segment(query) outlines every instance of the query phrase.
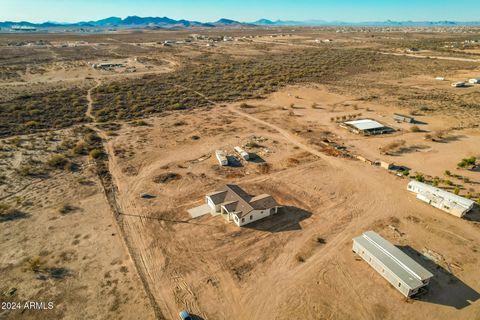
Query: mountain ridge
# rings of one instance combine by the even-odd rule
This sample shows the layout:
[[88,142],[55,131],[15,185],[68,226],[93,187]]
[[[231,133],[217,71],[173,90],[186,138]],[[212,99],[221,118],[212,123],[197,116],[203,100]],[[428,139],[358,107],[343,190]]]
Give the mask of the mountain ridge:
[[384,21],[356,22],[336,21],[314,20],[297,21],[293,20],[278,20],[260,19],[253,22],[242,22],[225,18],[222,18],[214,22],[206,22],[192,21],[184,19],[177,20],[166,17],[142,17],[133,15],[122,18],[113,16],[95,21],[83,21],[72,23],[62,23],[52,22],[34,23],[27,21],[6,21],[0,22],[0,28],[10,28],[13,26],[18,25],[39,28],[74,27],[140,27],[144,26],[169,27],[214,27],[247,26],[331,26],[372,27],[436,27],[469,26],[480,26],[480,21],[466,21],[468,22],[446,20],[434,21],[396,21],[388,20]]

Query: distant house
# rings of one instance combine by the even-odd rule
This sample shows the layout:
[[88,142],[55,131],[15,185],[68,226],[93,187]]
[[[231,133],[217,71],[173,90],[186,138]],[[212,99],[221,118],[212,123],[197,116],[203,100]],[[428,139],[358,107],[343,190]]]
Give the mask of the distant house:
[[413,48],[409,48],[408,47],[407,52],[411,53],[415,52],[419,52],[421,50],[415,47],[411,47]]
[[474,208],[475,203],[474,201],[426,184],[413,180],[406,186],[409,191],[416,193],[418,199],[427,203],[439,209],[458,217],[462,217]]
[[255,196],[251,196],[237,185],[231,184],[227,184],[222,189],[206,195],[206,202],[212,213],[221,213],[224,218],[229,221],[233,221],[238,226],[242,226],[267,217],[278,212],[278,205],[272,196],[265,194]]
[[245,151],[245,150],[238,146],[237,146],[233,148],[244,160],[248,161],[249,159],[249,153]]
[[398,122],[402,122],[413,123],[415,122],[415,119],[413,117],[400,114],[396,113],[394,113],[394,120]]
[[441,76],[437,76],[435,79],[438,81],[444,81],[445,79],[445,77]]
[[359,134],[368,135],[375,135],[389,133],[393,132],[395,130],[380,123],[374,120],[370,119],[361,119],[359,120],[347,121],[342,124],[343,127],[350,130],[355,133]]
[[423,288],[428,285],[433,274],[424,268],[419,264],[398,248],[373,231],[368,231],[353,239],[353,246],[352,250],[356,253],[392,285],[396,289],[401,292],[404,296],[409,297],[419,294]]
[[480,78],[473,78],[469,80],[469,83],[474,84],[480,84]]

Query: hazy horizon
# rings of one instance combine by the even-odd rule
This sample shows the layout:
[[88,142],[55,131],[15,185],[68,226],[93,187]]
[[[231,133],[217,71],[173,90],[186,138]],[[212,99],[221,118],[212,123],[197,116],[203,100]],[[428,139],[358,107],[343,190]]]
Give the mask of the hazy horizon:
[[144,17],[149,16],[166,16],[173,19],[183,19],[209,22],[224,18],[247,22],[263,18],[273,20],[295,20],[299,21],[314,20],[357,22],[394,20],[399,21],[438,21],[442,20],[469,21],[479,20],[477,13],[480,8],[480,4],[460,0],[453,3],[449,1],[414,1],[410,0],[385,2],[376,0],[371,0],[359,2],[350,0],[337,3],[326,1],[299,0],[295,1],[287,0],[265,0],[261,2],[250,0],[231,0],[219,1],[207,0],[203,1],[185,0],[181,4],[173,0],[162,1],[148,0],[138,0],[134,2],[123,0],[105,0],[100,3],[93,0],[22,0],[1,0],[0,5],[0,21],[27,21],[38,23],[50,21],[65,23],[104,19],[112,16],[123,17],[135,15]]

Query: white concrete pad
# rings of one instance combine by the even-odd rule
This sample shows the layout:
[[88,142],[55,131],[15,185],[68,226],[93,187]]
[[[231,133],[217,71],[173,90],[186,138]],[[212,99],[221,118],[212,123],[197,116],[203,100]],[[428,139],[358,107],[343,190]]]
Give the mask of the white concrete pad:
[[206,204],[200,206],[187,210],[188,212],[192,218],[196,218],[207,214],[210,213],[210,207]]

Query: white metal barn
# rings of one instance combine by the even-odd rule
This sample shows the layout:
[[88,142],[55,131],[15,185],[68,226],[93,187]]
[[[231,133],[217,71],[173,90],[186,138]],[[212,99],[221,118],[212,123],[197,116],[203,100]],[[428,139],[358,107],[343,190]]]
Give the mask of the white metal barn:
[[265,194],[252,197],[237,185],[228,184],[218,191],[206,195],[206,202],[210,208],[212,214],[221,213],[224,218],[229,221],[233,221],[238,226],[242,226],[267,217],[278,212],[278,205],[271,195]]
[[347,121],[342,124],[352,131],[357,134],[369,135],[373,135],[389,133],[395,131],[395,130],[380,123],[374,120],[370,119],[361,119],[357,120]]
[[453,215],[461,218],[470,211],[474,207],[475,203],[473,200],[465,198],[429,185],[413,180],[406,186],[409,191],[416,193],[418,199]]
[[245,151],[245,150],[238,146],[237,146],[233,148],[244,160],[248,161],[249,159],[249,153]]
[[224,152],[220,150],[217,150],[215,153],[218,161],[221,166],[226,166],[230,163],[228,163],[228,158],[226,157]]
[[367,231],[360,236],[353,239],[353,246],[352,250],[356,253],[372,267],[394,287],[406,297],[410,297],[419,293],[421,289],[428,285],[430,280],[434,275],[428,271],[399,249],[373,231]]

